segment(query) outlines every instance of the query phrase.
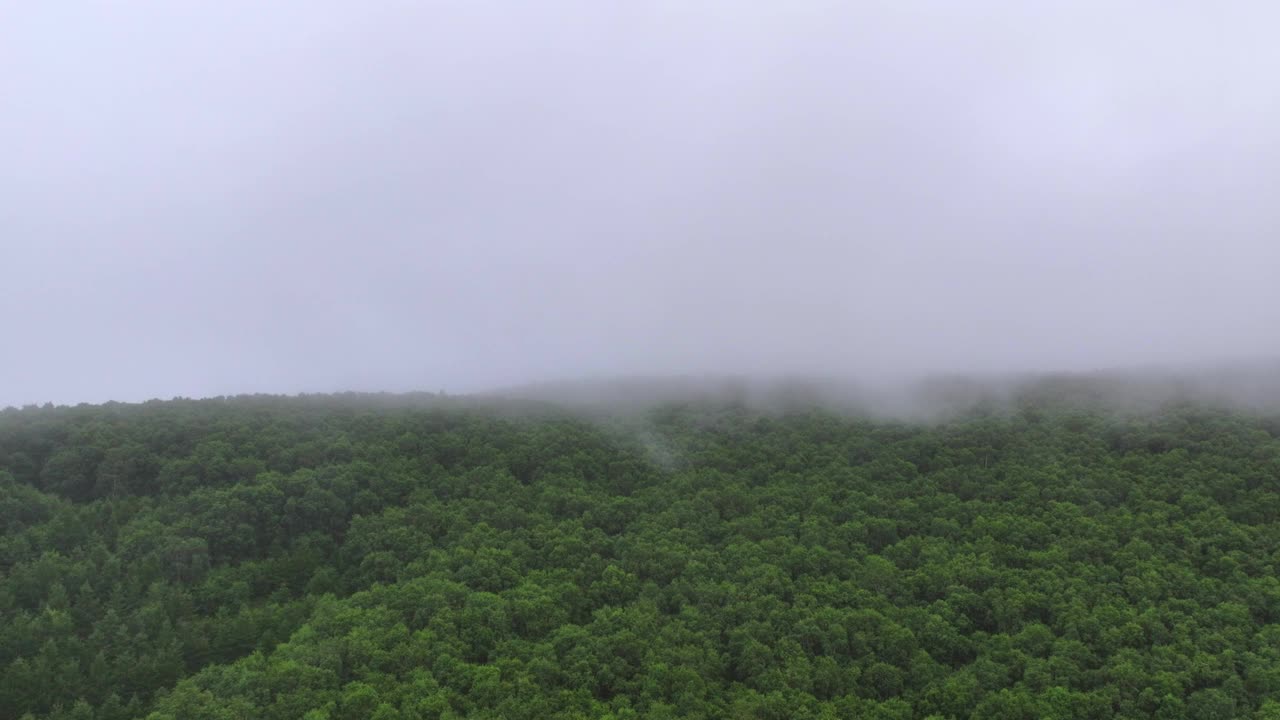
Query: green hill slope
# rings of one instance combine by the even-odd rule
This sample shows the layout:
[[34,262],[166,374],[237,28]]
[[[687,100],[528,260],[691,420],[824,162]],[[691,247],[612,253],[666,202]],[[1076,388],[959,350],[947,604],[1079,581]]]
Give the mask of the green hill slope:
[[3,411],[0,422],[0,718],[154,719],[249,718],[332,720],[456,718],[1280,718],[1280,416],[1184,403],[1145,415],[1062,401],[1062,386],[1046,386],[1007,403],[928,424],[864,419],[820,410],[769,412],[739,403],[668,404],[613,422],[581,420],[542,403],[521,406],[424,396],[259,397]]

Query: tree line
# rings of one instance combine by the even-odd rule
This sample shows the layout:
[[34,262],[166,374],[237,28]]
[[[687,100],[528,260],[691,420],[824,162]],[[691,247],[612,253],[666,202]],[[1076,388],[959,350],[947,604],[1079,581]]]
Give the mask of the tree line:
[[907,423],[808,410],[769,414],[731,403],[672,403],[637,417],[589,421],[545,407],[503,408],[432,397],[318,396],[229,398],[4,410],[0,419],[0,717],[58,720],[561,718],[1280,718],[1280,417],[1185,404],[1138,415],[1039,398],[998,412],[978,410],[935,423]]

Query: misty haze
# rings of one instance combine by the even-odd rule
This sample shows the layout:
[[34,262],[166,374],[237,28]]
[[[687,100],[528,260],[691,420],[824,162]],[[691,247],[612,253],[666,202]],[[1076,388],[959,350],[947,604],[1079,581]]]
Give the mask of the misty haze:
[[1140,1],[1122,11],[1104,3],[641,3],[268,3],[222,2],[189,6],[14,4],[0,22],[0,266],[0,295],[12,351],[2,354],[0,404],[120,400],[262,392],[477,390],[584,377],[679,374],[796,375],[1050,371],[1248,361],[1280,355],[1280,215],[1275,202],[1280,181],[1280,49],[1270,40],[1280,11],[1263,2],[1217,7]]
[[694,1],[292,0],[181,3],[0,1],[0,685],[0,720],[791,720],[1280,719],[1280,5],[1262,2]]

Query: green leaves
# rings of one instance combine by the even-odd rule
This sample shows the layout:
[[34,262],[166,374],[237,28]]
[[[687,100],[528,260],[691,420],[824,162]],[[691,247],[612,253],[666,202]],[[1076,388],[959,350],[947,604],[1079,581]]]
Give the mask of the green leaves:
[[395,718],[1046,717],[1269,717],[1280,681],[1280,516],[1273,482],[1280,451],[1270,420],[1194,411],[1143,419],[1032,407],[929,426],[874,422],[801,411],[769,417],[689,406],[653,414],[644,424],[594,425],[566,418],[516,418],[463,409],[346,406],[333,400],[246,400],[9,412],[0,430],[0,718],[47,718]]

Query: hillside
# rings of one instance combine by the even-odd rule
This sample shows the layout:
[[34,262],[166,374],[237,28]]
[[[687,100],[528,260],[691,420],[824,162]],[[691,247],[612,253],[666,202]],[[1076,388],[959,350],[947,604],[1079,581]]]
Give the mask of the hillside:
[[1231,392],[1136,393],[1149,402],[1114,404],[1120,384],[1058,377],[990,391],[956,381],[931,387],[949,411],[909,421],[817,402],[811,388],[763,396],[735,389],[681,396],[630,386],[627,412],[611,415],[593,393],[591,415],[568,411],[546,393],[517,393],[522,399],[379,395],[232,398],[4,410],[0,419],[0,717],[90,720],[541,718],[1280,718],[1280,411],[1227,408]]

